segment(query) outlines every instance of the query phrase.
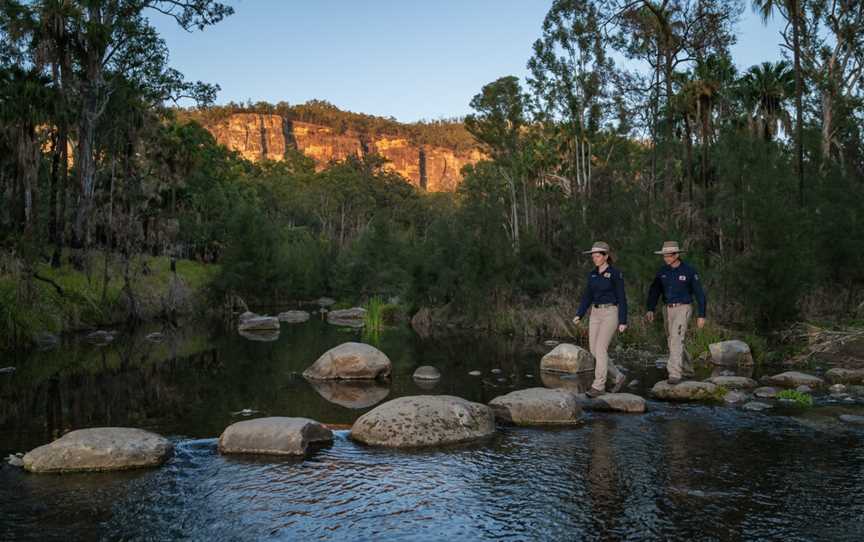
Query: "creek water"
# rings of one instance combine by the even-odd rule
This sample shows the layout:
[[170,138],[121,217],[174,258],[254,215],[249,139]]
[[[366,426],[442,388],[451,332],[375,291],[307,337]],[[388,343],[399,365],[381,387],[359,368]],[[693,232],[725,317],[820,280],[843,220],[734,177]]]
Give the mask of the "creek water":
[[[6,465],[0,467],[0,540],[283,540],[474,540],[478,539],[547,540],[859,540],[864,539],[864,430],[837,422],[838,413],[864,414],[861,404],[750,412],[724,405],[672,404],[650,400],[646,414],[585,413],[582,425],[569,429],[500,428],[495,436],[472,444],[409,452],[366,447],[349,440],[347,429],[356,418],[386,399],[415,394],[449,394],[484,403],[515,388],[584,384],[542,377],[538,359],[552,347],[499,336],[453,336],[421,339],[406,329],[385,330],[375,341],[394,363],[391,382],[371,385],[312,385],[299,376],[323,351],[348,340],[370,340],[359,331],[332,326],[314,319],[302,324],[283,324],[277,341],[253,341],[216,328],[186,326],[156,342],[144,338],[153,328],[122,335],[105,347],[75,341],[54,350],[3,360],[19,370],[0,377],[0,452],[3,456],[42,445],[71,429],[96,426],[142,427],[166,435],[177,445],[173,458],[162,468],[117,473],[34,475]],[[243,409],[256,411],[250,416],[304,416],[339,427],[333,444],[302,460],[265,457],[224,457],[216,452],[216,438],[228,424],[244,419]],[[655,353],[616,352],[613,356],[638,383],[628,390],[642,395],[666,373],[654,366]],[[419,365],[436,365],[444,376],[435,385],[416,383],[410,376]],[[481,370],[483,377],[468,376],[470,370]]]

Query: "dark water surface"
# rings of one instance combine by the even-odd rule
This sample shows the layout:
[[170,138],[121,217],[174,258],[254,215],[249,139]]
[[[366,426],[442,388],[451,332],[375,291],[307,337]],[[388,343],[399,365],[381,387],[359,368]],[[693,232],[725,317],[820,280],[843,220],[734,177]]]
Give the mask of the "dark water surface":
[[[19,366],[16,374],[0,376],[0,454],[30,450],[73,428],[108,425],[142,427],[167,435],[177,444],[174,458],[163,468],[123,473],[34,475],[6,466],[0,468],[0,540],[265,540],[472,540],[476,539],[549,540],[864,540],[864,431],[837,423],[837,412],[864,414],[863,407],[829,407],[756,413],[725,406],[672,405],[651,401],[647,415],[586,414],[584,425],[569,429],[505,429],[484,442],[427,451],[401,452],[355,445],[341,429],[334,443],[303,460],[223,457],[216,453],[216,438],[228,424],[245,418],[235,412],[251,408],[263,415],[305,416],[330,424],[349,424],[381,400],[420,393],[445,393],[485,402],[514,388],[540,386],[539,359],[550,347],[497,337],[468,337],[421,340],[405,329],[383,332],[378,343],[395,364],[390,385],[313,387],[298,375],[326,349],[362,335],[316,321],[284,327],[277,342],[253,342],[234,335],[186,327],[159,344],[145,340],[143,332],[106,346],[74,345],[0,363]],[[630,377],[643,383],[634,390],[642,395],[663,374],[640,357],[627,356]],[[423,389],[409,377],[418,365],[437,365],[445,377],[431,389]],[[467,376],[472,369],[482,370],[484,377]]]

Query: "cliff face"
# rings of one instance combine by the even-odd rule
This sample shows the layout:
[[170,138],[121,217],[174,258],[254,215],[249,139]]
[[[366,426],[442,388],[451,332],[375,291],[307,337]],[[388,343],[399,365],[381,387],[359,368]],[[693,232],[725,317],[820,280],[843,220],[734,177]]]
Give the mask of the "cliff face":
[[416,145],[402,137],[381,135],[369,136],[351,131],[336,133],[330,127],[295,121],[289,121],[278,115],[247,113],[236,113],[218,124],[206,127],[214,136],[218,143],[238,152],[245,158],[252,161],[266,160],[282,160],[287,149],[295,148],[314,160],[318,169],[323,169],[329,161],[340,161],[352,155],[362,156],[366,153],[377,153],[389,161],[385,167],[400,174],[416,186],[432,191],[453,191],[461,181],[460,169],[467,164],[474,164],[485,157],[477,148],[467,152],[457,152],[451,149],[427,145]]

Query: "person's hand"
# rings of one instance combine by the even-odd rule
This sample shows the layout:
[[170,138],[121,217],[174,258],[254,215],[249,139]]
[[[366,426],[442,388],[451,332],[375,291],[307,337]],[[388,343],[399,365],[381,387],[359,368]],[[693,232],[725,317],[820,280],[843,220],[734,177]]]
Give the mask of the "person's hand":
[[626,331],[627,327],[627,325],[625,324],[620,324],[618,327],[618,329],[619,333],[623,333]]
[[572,320],[573,323],[578,326],[581,320],[582,319],[578,316],[575,316]]
[[650,323],[654,321],[654,312],[652,311],[648,311],[645,316],[646,320]]
[[700,330],[701,329],[704,327],[706,320],[704,317],[701,317],[697,318],[697,326]]

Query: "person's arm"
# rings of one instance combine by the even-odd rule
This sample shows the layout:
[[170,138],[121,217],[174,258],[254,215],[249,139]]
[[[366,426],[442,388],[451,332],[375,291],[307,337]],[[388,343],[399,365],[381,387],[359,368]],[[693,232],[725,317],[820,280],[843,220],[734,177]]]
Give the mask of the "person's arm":
[[619,325],[627,325],[628,310],[627,303],[625,286],[623,276],[623,274],[619,271],[615,279],[615,287],[618,309],[618,315]]
[[652,313],[655,311],[658,300],[662,291],[662,285],[660,280],[659,275],[656,275],[649,289],[649,291],[646,306],[648,312]]
[[691,284],[691,292],[695,297],[698,304],[698,318],[705,318],[707,308],[706,303],[706,296],[698,273],[694,269]]
[[576,317],[580,319],[584,316],[587,311],[590,304],[591,298],[590,277],[590,273],[586,280],[586,282],[579,307],[577,311]]

